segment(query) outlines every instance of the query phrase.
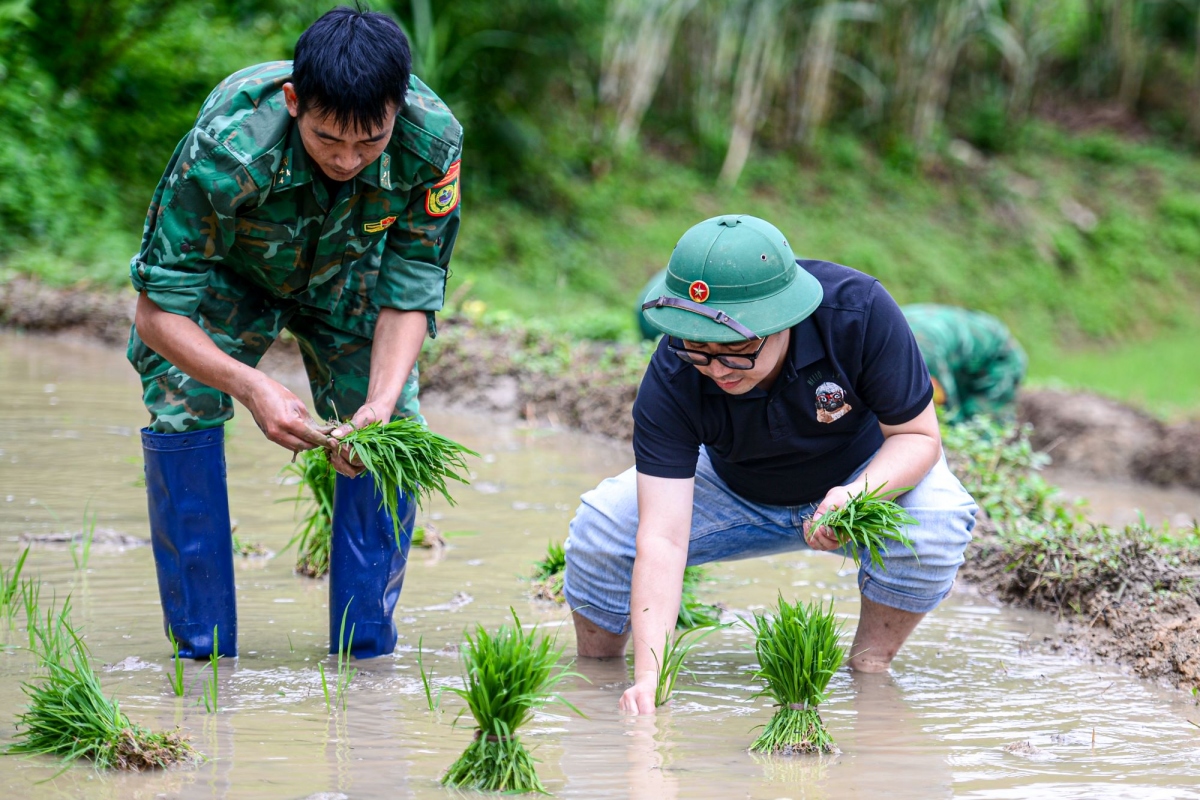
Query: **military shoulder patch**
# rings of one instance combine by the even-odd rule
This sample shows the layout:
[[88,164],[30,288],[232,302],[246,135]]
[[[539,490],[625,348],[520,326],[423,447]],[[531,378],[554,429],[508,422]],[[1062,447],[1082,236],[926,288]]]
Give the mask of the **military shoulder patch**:
[[426,204],[426,212],[433,217],[440,217],[448,215],[458,206],[460,198],[459,175],[461,161],[455,161],[442,179],[427,191]]
[[398,220],[398,216],[388,216],[376,222],[370,222],[364,223],[363,229],[365,234],[372,234],[382,232]]

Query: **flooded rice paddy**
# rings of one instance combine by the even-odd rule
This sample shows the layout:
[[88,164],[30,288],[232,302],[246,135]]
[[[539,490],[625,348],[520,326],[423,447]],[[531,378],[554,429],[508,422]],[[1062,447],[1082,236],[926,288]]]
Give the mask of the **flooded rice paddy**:
[[[7,797],[156,798],[444,797],[438,778],[471,740],[472,726],[456,697],[444,695],[441,714],[428,712],[414,655],[420,637],[438,687],[457,685],[455,647],[467,625],[497,626],[514,607],[523,620],[559,634],[569,656],[575,648],[563,611],[529,600],[523,579],[550,539],[561,540],[580,493],[631,463],[627,449],[565,432],[525,429],[470,415],[453,416],[426,408],[432,426],[480,451],[473,487],[458,489],[456,508],[437,501],[423,515],[451,537],[444,553],[414,550],[397,615],[401,639],[395,655],[359,663],[345,713],[327,713],[316,664],[329,670],[326,583],[292,574],[294,555],[238,561],[241,658],[220,668],[219,713],[208,714],[200,700],[201,664],[187,664],[187,695],[176,699],[168,683],[169,650],[163,635],[150,548],[97,543],[85,571],[76,570],[66,545],[35,544],[25,570],[46,582],[41,596],[69,594],[109,692],[135,721],[158,729],[182,726],[208,760],[196,767],[141,775],[102,774],[83,764],[66,770],[47,759],[0,758],[0,794]],[[955,594],[921,625],[888,676],[836,675],[823,716],[843,751],[838,757],[773,759],[748,754],[754,728],[770,718],[769,700],[755,698],[749,635],[735,627],[702,642],[672,706],[654,719],[621,718],[616,705],[628,677],[624,663],[584,663],[565,693],[587,716],[586,720],[552,707],[525,732],[548,790],[564,798],[713,798],[1200,798],[1200,708],[1189,697],[1053,652],[1041,643],[1053,626],[1047,617],[999,608],[965,590]],[[148,538],[138,429],[145,419],[136,378],[119,352],[66,342],[0,336],[0,559],[8,567],[23,546],[20,537],[80,530],[86,509],[97,514],[97,531]],[[772,602],[778,589],[798,597],[832,597],[852,628],[858,603],[852,566],[826,554],[799,554],[716,566],[700,596],[743,614]],[[279,479],[288,454],[263,439],[244,409],[228,429],[231,508],[239,536],[279,551],[292,534],[294,487]],[[0,740],[8,741],[24,699],[19,686],[34,667],[20,630],[6,633],[0,657]]]

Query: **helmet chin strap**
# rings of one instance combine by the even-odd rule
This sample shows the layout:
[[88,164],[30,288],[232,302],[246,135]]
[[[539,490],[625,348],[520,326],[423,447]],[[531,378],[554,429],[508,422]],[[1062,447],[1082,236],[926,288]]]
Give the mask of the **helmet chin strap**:
[[698,314],[730,328],[747,340],[752,341],[760,339],[758,335],[719,309],[714,309],[686,299],[669,296],[661,296],[656,299],[643,303],[642,310],[666,307],[676,308]]

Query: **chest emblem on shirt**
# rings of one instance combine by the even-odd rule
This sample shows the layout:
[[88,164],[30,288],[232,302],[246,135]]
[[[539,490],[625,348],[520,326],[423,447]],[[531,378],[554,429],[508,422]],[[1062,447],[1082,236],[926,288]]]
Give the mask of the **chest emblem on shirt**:
[[398,216],[388,216],[376,222],[369,222],[364,224],[363,228],[365,234],[372,234],[382,232],[398,220]]
[[459,175],[460,171],[460,162],[456,161],[441,180],[427,191],[426,204],[426,212],[433,217],[440,217],[448,215],[458,206],[460,195]]
[[837,384],[832,382],[823,382],[816,389],[816,414],[818,422],[831,423],[839,419],[852,410],[852,406],[847,403],[845,390]]
[[710,297],[710,290],[708,284],[701,280],[696,280],[691,283],[688,290],[690,298],[695,302],[699,303],[703,303]]

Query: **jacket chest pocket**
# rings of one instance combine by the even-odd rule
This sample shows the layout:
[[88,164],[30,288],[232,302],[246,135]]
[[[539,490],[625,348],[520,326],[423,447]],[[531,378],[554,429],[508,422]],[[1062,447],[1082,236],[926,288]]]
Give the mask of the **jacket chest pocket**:
[[235,246],[263,269],[268,282],[286,292],[294,291],[303,287],[308,273],[304,237],[298,237],[294,229],[284,224],[244,217],[237,219],[235,227]]

